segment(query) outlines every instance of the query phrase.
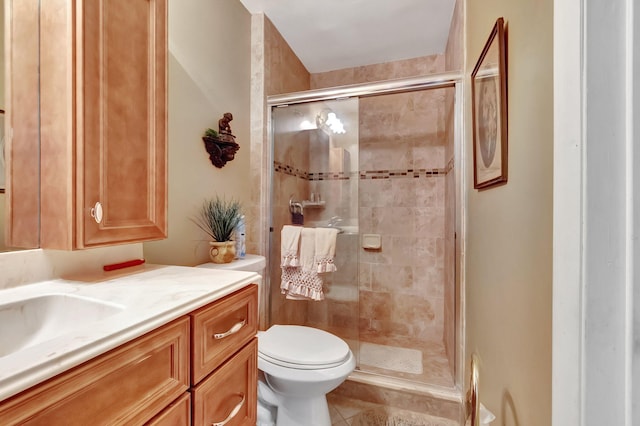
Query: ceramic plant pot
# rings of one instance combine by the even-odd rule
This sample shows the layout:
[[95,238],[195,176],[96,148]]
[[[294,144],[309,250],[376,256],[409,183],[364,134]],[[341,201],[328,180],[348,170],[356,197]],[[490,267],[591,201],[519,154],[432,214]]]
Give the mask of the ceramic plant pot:
[[210,252],[209,250],[210,257],[213,263],[228,263],[232,262],[235,258],[235,241],[227,241],[225,242],[209,242],[210,246]]

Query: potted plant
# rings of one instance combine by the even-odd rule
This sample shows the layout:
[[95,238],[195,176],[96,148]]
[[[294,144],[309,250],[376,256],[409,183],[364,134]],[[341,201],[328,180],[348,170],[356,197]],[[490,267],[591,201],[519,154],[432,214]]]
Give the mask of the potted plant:
[[193,220],[196,225],[205,232],[214,240],[210,242],[210,254],[211,260],[215,263],[230,263],[235,257],[235,242],[231,240],[234,235],[234,231],[241,218],[241,206],[239,202],[235,200],[227,201],[217,196],[215,198],[204,201],[198,214]]

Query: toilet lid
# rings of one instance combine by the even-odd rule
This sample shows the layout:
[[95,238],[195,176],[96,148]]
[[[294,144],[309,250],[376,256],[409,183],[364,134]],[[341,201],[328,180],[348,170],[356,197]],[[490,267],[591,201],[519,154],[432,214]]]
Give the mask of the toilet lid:
[[325,331],[309,327],[289,325],[274,325],[265,332],[259,334],[258,345],[260,356],[281,365],[290,365],[295,368],[304,368],[303,366],[314,368],[331,367],[339,365],[347,359],[350,350],[346,342],[334,335]]

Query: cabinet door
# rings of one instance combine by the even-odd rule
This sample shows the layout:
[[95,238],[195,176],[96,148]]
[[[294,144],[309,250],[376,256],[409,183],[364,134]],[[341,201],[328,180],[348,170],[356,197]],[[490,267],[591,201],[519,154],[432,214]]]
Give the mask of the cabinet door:
[[224,424],[228,426],[252,426],[256,424],[257,408],[257,340],[255,337],[251,342],[204,380],[193,390],[192,398],[193,402],[193,426],[202,426],[214,424]]
[[182,397],[179,398],[152,420],[145,425],[147,426],[189,426],[191,423],[191,401],[189,393],[185,393]]
[[[109,243],[151,240],[166,237],[166,67],[167,60],[166,0],[98,0],[76,2],[82,17],[82,28],[78,29],[82,46],[82,58],[78,59],[80,82],[77,124],[78,140],[77,148],[78,185],[76,189],[79,197],[78,228],[82,231],[78,238],[78,247]],[[96,203],[101,203],[103,217],[99,223],[90,215]]]
[[38,95],[39,79],[38,72],[39,50],[38,39],[33,36],[39,29],[38,8],[39,0],[11,0],[5,2],[7,15],[12,17],[5,20],[7,40],[5,56],[6,62],[5,66],[6,78],[5,95],[6,114],[4,135],[5,141],[4,154],[0,148],[0,156],[4,155],[7,169],[0,169],[0,174],[6,170],[6,212],[5,216],[6,246],[30,248],[38,247],[39,243],[38,227],[39,221],[39,170],[40,160],[37,154],[39,150],[39,132]]
[[192,313],[192,384],[196,384],[211,372],[257,334],[257,318],[258,314],[257,291],[257,285],[250,285],[242,289]]

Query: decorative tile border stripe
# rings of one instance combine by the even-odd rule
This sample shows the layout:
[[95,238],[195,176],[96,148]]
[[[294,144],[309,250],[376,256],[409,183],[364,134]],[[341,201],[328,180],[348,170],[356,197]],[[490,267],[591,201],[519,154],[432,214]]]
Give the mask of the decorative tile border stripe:
[[360,172],[360,179],[379,179],[402,178],[415,178],[424,177],[443,176],[447,173],[445,169],[408,169],[406,170],[390,170],[368,171],[364,171]]
[[301,178],[309,181],[309,173],[285,164],[275,161],[274,162],[274,171]]
[[[349,180],[351,177],[351,173],[340,172],[317,172],[313,173],[309,173],[309,178],[308,180],[312,181],[335,180]],[[354,177],[358,175],[356,173],[352,173]]]
[[424,169],[408,169],[363,171],[350,173],[340,172],[313,172],[309,173],[293,167],[278,162],[274,162],[274,171],[298,177],[305,180],[314,181],[347,180],[352,178],[367,179],[383,179],[406,178],[434,177],[447,175],[454,168],[454,161],[452,158],[448,163],[446,168]]

